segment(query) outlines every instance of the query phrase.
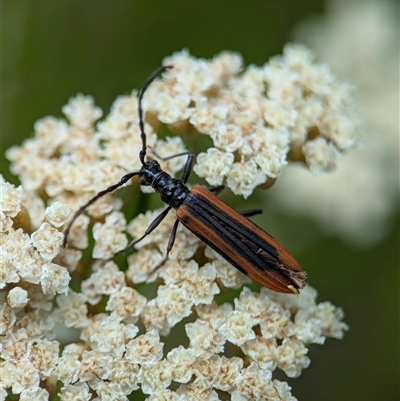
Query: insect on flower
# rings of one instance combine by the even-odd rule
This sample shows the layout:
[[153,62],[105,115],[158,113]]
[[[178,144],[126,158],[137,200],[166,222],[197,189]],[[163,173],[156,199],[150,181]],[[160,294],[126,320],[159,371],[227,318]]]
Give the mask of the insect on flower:
[[142,143],[142,148],[138,155],[142,166],[140,171],[129,173],[123,176],[119,182],[100,192],[85,204],[76,212],[66,228],[63,247],[66,246],[68,235],[75,220],[92,204],[105,194],[110,193],[122,186],[134,176],[139,176],[140,184],[146,186],[151,186],[161,197],[162,201],[168,205],[164,211],[154,219],[141,237],[133,241],[123,250],[118,253],[125,252],[131,249],[148,235],[156,228],[172,209],[176,210],[176,220],[172,229],[167,247],[166,257],[157,268],[162,266],[168,258],[169,253],[174,245],[178,224],[181,223],[200,239],[212,248],[240,271],[263,286],[278,292],[289,293],[297,293],[306,285],[306,274],[295,259],[285,247],[254,223],[247,218],[262,211],[253,211],[241,214],[222,202],[215,194],[223,189],[223,185],[208,189],[196,184],[190,190],[186,183],[192,170],[194,156],[188,152],[180,153],[161,160],[169,160],[176,157],[187,156],[181,179],[172,178],[169,174],[162,170],[157,160],[146,161],[147,148],[144,127],[142,101],[145,91],[155,78],[173,66],[163,66],[155,71],[146,82],[139,93],[138,104],[139,123]]

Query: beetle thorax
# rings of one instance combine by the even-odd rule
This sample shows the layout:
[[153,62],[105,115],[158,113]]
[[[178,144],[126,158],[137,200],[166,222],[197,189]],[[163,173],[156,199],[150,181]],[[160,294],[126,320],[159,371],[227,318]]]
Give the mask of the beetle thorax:
[[159,192],[162,201],[175,209],[179,207],[191,190],[180,180],[173,178],[169,174],[162,170],[159,164],[156,160],[153,160],[145,163],[140,170],[140,185],[151,186],[158,194]]

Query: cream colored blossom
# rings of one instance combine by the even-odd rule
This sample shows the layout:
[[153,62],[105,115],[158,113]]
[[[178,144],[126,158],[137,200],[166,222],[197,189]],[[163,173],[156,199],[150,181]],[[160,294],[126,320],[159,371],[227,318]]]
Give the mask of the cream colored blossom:
[[63,112],[74,126],[84,129],[91,127],[94,122],[102,116],[102,110],[94,105],[94,99],[90,96],[83,96],[82,94],[78,94],[75,98],[70,98],[69,103],[62,108]]
[[7,361],[3,364],[2,369],[7,385],[7,387],[11,387],[14,394],[19,394],[24,390],[37,388],[39,384],[39,372],[28,358],[22,358],[19,360],[13,360]]
[[7,301],[8,303],[13,309],[20,308],[26,305],[29,300],[27,291],[23,289],[20,287],[14,287],[14,288],[10,290],[7,296]]
[[205,378],[199,377],[189,384],[184,384],[180,386],[177,390],[177,394],[181,396],[183,400],[204,401],[219,401],[218,393],[210,387],[208,382]]
[[147,398],[147,401],[183,401],[186,399],[182,397],[181,397],[175,392],[168,389],[163,389],[159,390],[155,393],[151,395]]
[[[164,140],[158,140],[155,144],[151,149],[157,155],[163,158],[167,158],[171,156],[186,152],[187,152],[181,137],[177,136],[178,137],[168,137]],[[161,160],[160,163],[162,169],[173,174],[183,168],[185,164],[187,159],[187,154],[182,156],[173,158],[165,161]]]
[[135,127],[138,123],[138,100],[137,96],[138,94],[135,89],[131,94],[126,96],[122,95],[118,96],[111,106],[110,116],[116,115],[123,119],[127,123],[134,123]]
[[49,116],[35,122],[34,127],[35,132],[35,136],[41,140],[37,143],[40,147],[40,153],[46,156],[52,157],[62,143],[67,140],[68,134],[68,125],[65,120],[56,118],[51,116]]
[[44,338],[34,342],[30,351],[30,359],[39,372],[41,379],[48,377],[52,374],[55,368],[58,358],[59,349],[59,345],[58,341],[50,341]]
[[227,184],[234,194],[238,195],[240,194],[247,198],[253,191],[257,186],[261,184],[266,182],[267,178],[266,174],[258,168],[256,161],[253,159],[246,161],[243,159],[239,162],[233,163],[227,177]]
[[[232,392],[236,387],[236,382],[241,373],[241,369],[243,368],[243,359],[237,357],[233,357],[229,358],[223,356],[218,358],[218,370],[214,373],[216,373],[212,378],[212,386],[218,390]],[[216,359],[216,355],[212,358]]]
[[40,281],[42,288],[44,294],[67,293],[68,291],[68,284],[70,280],[70,276],[67,269],[61,266],[54,263],[49,263],[44,267],[43,272],[41,276]]
[[32,248],[23,253],[14,255],[13,263],[17,270],[19,276],[24,280],[30,283],[38,284],[45,268],[48,262],[42,258],[38,251]]
[[256,293],[252,291],[247,287],[244,287],[239,296],[239,298],[235,299],[235,310],[241,312],[245,314],[257,324],[259,324],[262,320],[266,318],[268,309],[270,308],[273,303],[270,298],[264,292]]
[[228,303],[225,303],[221,305],[217,305],[217,304],[214,300],[211,304],[207,305],[200,305],[195,308],[197,313],[200,319],[205,321],[209,323],[214,329],[218,329],[226,320],[228,316],[233,309],[232,305]]
[[152,330],[144,334],[139,336],[128,343],[126,349],[126,357],[130,362],[144,366],[150,366],[154,365],[162,359],[163,345],[160,341],[159,335],[156,331]]
[[123,287],[121,290],[111,294],[106,306],[106,310],[112,311],[111,315],[115,315],[120,319],[129,322],[136,323],[147,301],[146,297],[142,296],[139,292],[130,287]]
[[172,380],[181,383],[187,383],[191,378],[194,373],[194,366],[196,358],[195,351],[191,348],[186,349],[181,346],[179,346],[168,353],[167,358],[170,365],[171,370]]
[[265,312],[260,321],[260,329],[264,338],[283,338],[288,335],[290,335],[293,331],[290,311],[286,310],[279,304],[273,303],[268,308]]
[[190,296],[189,290],[188,286],[180,286],[172,284],[167,286],[166,285],[158,287],[158,292],[156,300],[159,307],[163,312],[170,326],[173,326],[185,317],[189,315],[194,301]]
[[190,117],[189,121],[198,132],[206,134],[214,130],[217,125],[224,122],[227,117],[229,111],[229,107],[225,104],[211,101],[213,100],[211,98],[207,103],[206,99],[202,99],[195,105],[197,106]]
[[156,267],[161,263],[163,259],[163,255],[153,249],[141,249],[141,250],[133,254],[128,257],[129,268],[126,272],[127,279],[134,283],[148,282],[152,282],[156,279],[156,275],[159,271],[155,274],[152,274]]
[[[125,346],[131,339],[135,337],[139,330],[134,324],[127,324],[121,323],[117,317],[113,316],[108,316],[100,321],[94,333],[89,336],[89,338],[92,348],[106,354],[110,354],[117,357],[121,357],[125,350]],[[86,338],[85,333],[83,333],[83,338]]]
[[69,273],[71,273],[77,269],[79,263],[82,258],[82,251],[75,249],[63,249],[57,257],[56,256],[55,262],[67,268]]
[[114,254],[123,249],[128,245],[128,240],[125,235],[120,232],[124,227],[126,223],[124,216],[119,212],[114,212],[109,215],[106,218],[105,224],[97,223],[93,226],[93,234],[96,244],[93,250],[93,257],[96,259],[110,259]]
[[61,393],[59,393],[60,399],[62,401],[77,401],[75,400],[84,401],[90,401],[92,397],[88,384],[86,382],[82,382],[74,385],[67,385],[61,388]]
[[12,282],[14,283],[19,281],[19,276],[30,282],[38,283],[42,272],[42,265],[45,263],[39,255],[33,248],[28,234],[24,233],[22,229],[15,230],[10,228],[7,234],[0,237],[0,241],[2,262],[2,269],[0,270],[1,278],[1,287],[3,288],[7,283]]
[[254,320],[250,319],[246,315],[241,312],[237,311],[232,311],[228,316],[226,322],[219,328],[219,332],[224,335],[226,339],[236,345],[241,345],[247,341],[255,338],[255,334],[252,328],[256,323]]
[[216,330],[209,322],[198,319],[198,320],[193,323],[187,323],[185,327],[186,333],[190,341],[190,346],[195,352],[197,356],[201,356],[207,358],[214,354],[224,351],[224,346],[226,339],[223,335]]
[[2,338],[2,343],[1,354],[3,359],[8,360],[18,360],[30,354],[31,349],[33,341],[28,337],[28,334],[24,328],[21,328],[13,331],[9,330]]
[[114,358],[112,362],[111,370],[109,380],[117,384],[122,391],[125,395],[129,395],[133,391],[139,388],[138,384],[140,383],[141,379],[141,373],[139,365],[131,362],[124,357],[120,358]]
[[45,260],[50,261],[55,258],[55,257],[60,251],[64,235],[57,230],[53,228],[47,223],[43,223],[38,230],[34,232],[31,236],[33,246],[38,250],[40,254]]
[[275,401],[298,401],[295,397],[291,395],[291,388],[286,382],[282,382],[276,379],[272,381],[272,386],[271,386],[267,389],[267,393],[266,395],[268,400]]
[[142,368],[142,391],[146,394],[153,394],[168,388],[172,381],[171,369],[169,361],[164,359],[156,363],[151,365],[147,365]]
[[71,210],[69,206],[61,203],[62,202],[55,202],[50,206],[46,209],[46,213],[47,221],[55,227],[57,228],[62,226],[67,220],[71,213]]
[[58,313],[60,317],[64,322],[67,327],[77,327],[75,328],[85,327],[88,323],[88,319],[87,315],[88,311],[87,304],[86,306],[87,298],[83,294],[77,293],[70,289],[68,292],[68,296],[66,295],[62,295],[57,298],[57,303],[59,308]]
[[0,333],[1,335],[5,334],[6,331],[13,326],[16,320],[16,317],[14,312],[12,308],[7,303],[3,303],[1,304],[0,313]]
[[247,355],[254,361],[263,369],[272,371],[276,368],[279,358],[277,348],[277,344],[275,339],[267,339],[258,336],[255,339],[248,341],[241,346],[241,348],[246,355]]
[[81,360],[81,364],[79,378],[83,381],[94,381],[91,383],[91,387],[97,387],[102,380],[106,380],[108,378],[110,371],[109,367],[112,363],[113,357],[110,355],[95,351],[87,351],[85,350],[82,355]]
[[147,331],[154,330],[158,332],[162,335],[166,336],[171,332],[171,327],[167,320],[166,315],[164,310],[160,308],[157,302],[157,299],[151,299],[146,305],[143,310],[141,315],[141,319]]
[[27,287],[27,290],[29,298],[29,306],[33,306],[33,309],[37,309],[42,311],[46,311],[48,313],[52,311],[54,307],[53,303],[54,295],[50,294],[44,294],[42,290],[41,286],[32,285]]
[[282,344],[277,347],[277,351],[279,355],[278,361],[278,367],[284,371],[288,377],[298,377],[301,373],[303,368],[307,368],[310,363],[310,359],[305,355],[309,352],[302,342],[296,339],[291,338],[287,338],[283,340]]
[[240,128],[232,124],[225,125],[221,124],[214,128],[214,129],[210,134],[216,148],[222,149],[226,152],[232,153],[239,149],[243,143],[243,136]]
[[208,263],[200,268],[194,263],[190,262],[187,267],[184,274],[184,280],[183,285],[191,296],[194,305],[211,303],[215,295],[220,293],[219,288],[215,282],[216,276],[216,270],[214,264]]
[[210,185],[214,186],[221,185],[225,176],[227,175],[234,160],[234,154],[225,152],[219,150],[215,148],[209,148],[206,153],[202,153],[198,155],[196,164],[194,168],[194,172],[201,177],[207,177],[207,181]]
[[14,146],[7,150],[6,155],[8,159],[15,161],[15,163],[11,168],[12,173],[19,175],[23,187],[25,191],[36,191],[41,187],[47,176],[46,169],[50,169],[50,162],[47,160],[39,158],[35,154],[37,150],[32,142],[26,141],[24,150],[15,146]]
[[92,400],[95,401],[128,401],[128,399],[125,395],[121,388],[115,383],[107,381],[99,381],[96,386],[96,393],[99,395]]
[[53,318],[45,311],[38,309],[33,309],[32,311],[28,311],[21,317],[16,321],[14,326],[16,330],[21,329],[25,329],[27,335],[31,338],[42,338],[40,337],[50,338],[54,337],[54,328],[55,322]]
[[118,269],[118,267],[114,262],[110,261],[111,262],[96,262],[93,267],[94,272],[89,279],[82,281],[82,293],[85,294],[87,301],[94,305],[98,303],[101,299],[102,295],[109,295],[117,293],[124,285],[125,283],[124,273]]
[[[81,367],[81,361],[80,361],[83,350],[82,350],[75,346],[75,344],[70,344],[65,347],[63,351],[61,356],[59,357],[57,365],[55,369],[55,373],[60,380],[61,380],[67,388],[69,384],[77,382],[79,375]],[[74,390],[72,388],[66,392]],[[80,388],[78,385],[78,389]]]
[[17,188],[11,184],[5,181],[2,175],[0,175],[0,185],[1,183],[0,191],[1,195],[0,200],[0,210],[6,215],[10,217],[14,217],[20,212],[23,193],[23,189],[21,185]]
[[239,396],[245,397],[250,400],[260,400],[266,394],[268,390],[271,386],[271,375],[270,371],[261,369],[253,362],[249,367],[242,369],[241,374],[237,377],[235,382],[236,388],[232,394],[232,399],[235,400],[240,399]]
[[12,219],[1,211],[0,212],[0,231],[1,233],[9,231],[12,227],[13,223]]
[[[348,328],[346,324],[340,321],[343,316],[343,311],[339,308],[334,307],[330,302],[324,302],[306,310],[300,310],[296,317],[294,322],[296,331],[296,337],[305,343],[312,343],[323,344],[325,341],[325,334],[327,334],[331,337],[341,339]],[[319,323],[316,325],[316,320]]]
[[221,358],[217,355],[213,355],[209,358],[205,357],[197,357],[194,366],[196,376],[204,379],[208,382],[210,387],[216,377],[218,372],[221,365]]
[[195,268],[198,268],[198,264],[193,260],[185,261],[180,258],[177,260],[170,259],[159,269],[158,276],[163,279],[166,285],[174,284],[179,285],[184,281],[187,274],[187,269],[191,267],[191,266],[195,266]]
[[337,160],[340,156],[339,152],[335,146],[324,138],[319,137],[314,140],[307,143],[304,147],[304,153],[306,161],[309,167],[311,172],[315,175],[319,175],[323,172],[332,170],[335,166]]
[[34,388],[26,389],[21,392],[19,400],[22,401],[33,401],[31,400],[40,401],[47,401],[49,398],[49,394],[47,390],[37,387],[38,388]]
[[[6,259],[2,261],[2,265],[0,271],[0,288],[4,288],[7,284],[8,283],[17,283],[20,279],[19,275],[18,275],[16,267],[11,263],[11,261]],[[4,252],[4,250],[1,251]]]
[[255,160],[258,165],[263,172],[267,175],[267,177],[273,178],[277,178],[279,176],[283,169],[287,164],[286,157],[282,154],[278,152],[274,151],[269,151],[271,152],[265,151],[267,152],[262,152],[258,155]]

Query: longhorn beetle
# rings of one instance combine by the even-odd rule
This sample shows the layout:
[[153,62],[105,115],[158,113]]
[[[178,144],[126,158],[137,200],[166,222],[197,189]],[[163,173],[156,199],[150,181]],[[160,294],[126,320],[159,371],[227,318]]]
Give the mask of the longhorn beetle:
[[247,218],[261,211],[256,211],[240,214],[220,200],[213,192],[218,192],[223,186],[208,189],[195,184],[190,190],[186,184],[192,170],[194,156],[188,152],[181,153],[162,159],[166,160],[186,155],[188,156],[180,179],[172,178],[169,174],[162,170],[159,163],[155,160],[146,161],[147,146],[144,125],[142,102],[144,93],[150,84],[162,73],[173,66],[163,66],[155,71],[148,79],[140,91],[138,99],[138,110],[142,147],[139,156],[142,166],[138,172],[129,173],[123,176],[119,182],[100,192],[85,204],[76,212],[66,228],[63,244],[65,248],[72,224],[87,208],[101,197],[124,185],[133,177],[139,175],[140,185],[151,186],[161,197],[162,201],[169,206],[157,217],[153,220],[143,235],[129,244],[126,248],[118,253],[128,251],[153,231],[167,215],[171,209],[175,209],[177,219],[173,225],[168,244],[166,257],[159,267],[167,260],[174,243],[179,222],[239,270],[263,286],[278,292],[289,293],[297,293],[306,285],[306,274],[295,259],[283,245]]

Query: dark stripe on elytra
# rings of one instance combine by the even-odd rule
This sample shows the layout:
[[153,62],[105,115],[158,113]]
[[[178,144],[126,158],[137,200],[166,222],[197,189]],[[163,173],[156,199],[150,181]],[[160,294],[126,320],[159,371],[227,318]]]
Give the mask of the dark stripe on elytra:
[[[265,271],[269,269],[278,269],[281,265],[279,258],[278,251],[264,239],[257,235],[247,227],[239,223],[233,218],[214,205],[204,196],[197,194],[193,195],[189,193],[188,198],[181,206],[186,209],[193,219],[191,223],[189,221],[186,223],[189,227],[193,225],[193,220],[198,220],[217,233],[232,249],[232,253],[239,251],[249,262],[260,270]],[[217,251],[221,251],[217,244],[213,244],[200,233],[196,233],[202,240]],[[227,259],[236,267],[241,271],[244,272],[230,256],[222,252]],[[181,222],[185,225],[186,215],[184,218],[180,218]],[[264,250],[263,255],[258,253],[259,249]]]

